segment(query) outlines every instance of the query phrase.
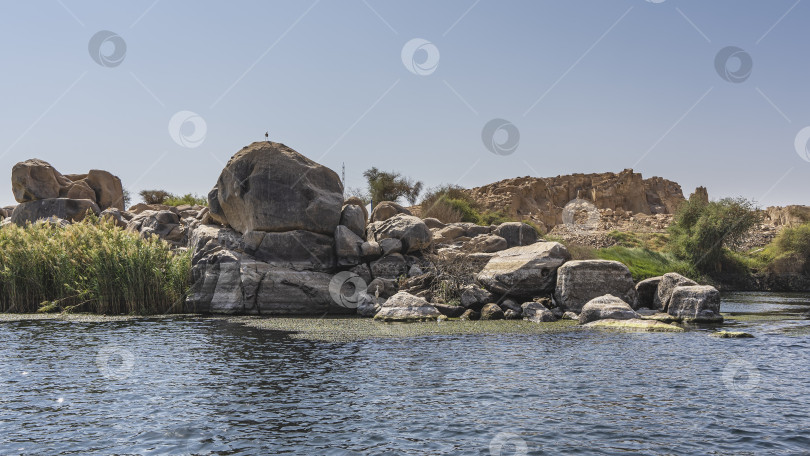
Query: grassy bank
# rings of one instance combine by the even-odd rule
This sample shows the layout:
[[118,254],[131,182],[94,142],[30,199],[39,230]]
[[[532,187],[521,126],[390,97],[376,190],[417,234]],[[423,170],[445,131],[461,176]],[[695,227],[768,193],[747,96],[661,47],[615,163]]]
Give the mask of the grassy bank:
[[103,314],[147,314],[169,312],[182,312],[182,304],[190,276],[190,254],[176,253],[164,242],[157,238],[143,239],[136,233],[127,232],[95,217],[88,217],[85,221],[61,228],[43,222],[23,227],[9,225],[0,230],[0,312],[15,312],[83,311]]

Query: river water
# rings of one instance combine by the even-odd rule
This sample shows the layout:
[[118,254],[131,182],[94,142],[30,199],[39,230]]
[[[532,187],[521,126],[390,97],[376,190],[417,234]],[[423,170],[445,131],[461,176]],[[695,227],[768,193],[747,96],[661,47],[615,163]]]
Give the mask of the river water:
[[92,322],[58,320],[0,322],[0,454],[161,454],[442,455],[645,454],[810,454],[810,322],[798,316],[810,309],[810,294],[727,294],[721,311],[733,313],[726,326],[755,334],[755,339],[717,339],[705,328],[682,333],[624,333],[573,328],[549,334],[467,334],[328,342],[295,337],[289,333],[259,329],[220,319],[181,317]]

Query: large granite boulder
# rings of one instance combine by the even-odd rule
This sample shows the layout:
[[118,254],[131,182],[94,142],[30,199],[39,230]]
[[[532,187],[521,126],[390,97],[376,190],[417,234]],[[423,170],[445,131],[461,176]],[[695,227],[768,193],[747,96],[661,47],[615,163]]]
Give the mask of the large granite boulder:
[[87,199],[49,198],[44,199],[20,203],[13,211],[10,218],[11,222],[17,225],[22,226],[29,222],[33,222],[54,217],[68,221],[75,222],[83,220],[88,212],[99,215],[100,210],[97,204],[91,200]]
[[430,231],[421,219],[414,216],[403,214],[397,214],[381,222],[375,222],[369,225],[367,229],[367,239],[379,242],[384,239],[388,238],[392,238],[400,240],[403,246],[403,253],[416,252],[430,248],[432,241],[432,235]]
[[252,231],[278,232],[304,230],[332,236],[340,220],[343,197],[343,189],[339,177],[334,171],[311,160],[283,144],[272,142],[256,142],[242,149],[230,159],[209,196],[210,214],[215,221],[232,227],[243,234]]
[[124,210],[124,202],[123,189],[121,181],[118,177],[106,171],[103,170],[91,169],[83,180],[94,192],[96,202],[102,210],[109,208],[116,208],[120,210]]
[[522,222],[506,222],[496,227],[492,233],[505,239],[507,243],[507,247],[510,248],[517,246],[523,246],[532,244],[538,241],[538,232],[531,226]]
[[654,309],[660,310],[666,313],[672,293],[677,286],[691,286],[698,285],[696,282],[688,278],[677,273],[666,273],[661,279],[657,287],[656,294],[654,298]]
[[335,232],[335,250],[337,258],[337,266],[344,267],[359,265],[361,261],[361,246],[364,241],[348,227],[344,225],[338,225]]
[[636,284],[637,300],[637,308],[644,308],[655,309],[655,297],[657,293],[658,286],[663,277],[659,276],[646,279],[641,281]]
[[[333,274],[317,269],[323,266],[323,246],[318,240],[328,240],[329,259],[334,257],[331,236],[323,236],[301,230],[284,233],[265,233],[260,239],[252,234],[243,235],[227,227],[208,225],[200,225],[191,232],[188,245],[192,252],[192,286],[186,301],[188,310],[198,312],[259,314],[281,315],[294,314],[353,313],[355,309],[340,305],[333,300],[329,290]],[[274,246],[291,246],[304,241],[313,243],[305,248],[276,250]],[[254,254],[272,258],[270,262],[259,259],[247,251],[249,247]],[[264,244],[267,236],[272,237]]]
[[379,222],[384,221],[398,214],[412,215],[410,211],[397,203],[389,201],[383,201],[375,204],[370,217],[370,222]]
[[624,301],[612,295],[609,294],[592,299],[583,306],[579,316],[579,324],[586,324],[593,321],[606,319],[621,320],[637,319],[641,317]]
[[720,312],[720,307],[721,301],[719,292],[716,288],[709,286],[691,285],[693,286],[679,286],[675,287],[671,294],[668,306],[667,313],[686,321],[700,323],[722,323],[723,318]]
[[477,276],[476,280],[489,291],[500,296],[506,295],[517,298],[532,298],[553,292],[557,281],[557,269],[572,257],[563,244],[555,242],[538,242],[531,245],[515,247],[495,253],[482,270]]
[[72,185],[72,181],[60,173],[48,163],[42,160],[36,159],[30,159],[13,165],[11,178],[12,182],[12,191],[16,200],[21,203],[29,202],[38,200],[59,198],[63,189]]
[[585,304],[595,298],[608,294],[615,296],[629,304],[632,308],[636,308],[636,294],[635,285],[629,270],[625,265],[617,261],[599,260],[580,260],[567,262],[557,270],[557,281],[554,296],[557,303],[564,311],[580,312]]
[[295,270],[309,270],[325,272],[331,272],[336,266],[335,250],[333,237],[304,230],[296,230],[284,232],[273,232],[251,231],[243,234],[244,252],[260,261]]
[[107,171],[99,170],[92,170],[86,174],[75,174],[63,175],[47,162],[36,158],[17,163],[12,169],[12,190],[16,200],[21,203],[54,198],[83,199],[90,200],[96,203],[101,210],[109,208],[124,209],[123,200],[123,191],[120,179]]
[[423,299],[406,292],[399,292],[385,301],[380,309],[374,316],[375,320],[390,322],[409,322],[435,320],[442,314],[435,307]]
[[359,237],[365,237],[366,219],[366,210],[364,207],[353,204],[345,204],[342,209],[339,224],[347,227]]

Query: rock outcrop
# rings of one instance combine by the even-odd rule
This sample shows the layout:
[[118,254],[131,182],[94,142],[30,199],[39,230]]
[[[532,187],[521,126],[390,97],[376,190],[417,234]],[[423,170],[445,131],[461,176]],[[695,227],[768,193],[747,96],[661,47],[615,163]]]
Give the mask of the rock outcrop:
[[672,214],[684,199],[683,191],[677,183],[658,177],[643,179],[641,174],[628,169],[619,173],[577,174],[545,178],[526,177],[509,179],[469,190],[469,195],[485,209],[493,211],[502,211],[514,218],[529,218],[543,225],[544,232],[563,222],[563,208],[578,196],[593,203],[597,209],[608,209],[612,211],[624,211],[643,214]]
[[[342,185],[335,173],[282,144],[264,142],[251,144],[234,155],[226,166],[209,196],[210,217],[221,225],[198,224],[189,235],[189,247],[192,251],[192,289],[187,300],[188,307],[195,311],[225,313],[280,314],[353,313],[359,303],[352,300],[353,307],[332,296],[331,288],[337,287],[338,294],[342,284],[331,283],[340,266],[362,280],[371,280],[371,272],[361,259],[364,240],[354,232],[365,224],[365,214],[351,205],[343,206]],[[342,215],[347,225],[339,225]]]
[[595,298],[608,294],[612,295],[629,304],[632,308],[636,308],[636,292],[634,282],[627,266],[617,261],[599,260],[579,260],[565,263],[557,270],[557,281],[554,294],[555,300],[562,310],[580,313],[585,304]]
[[211,216],[217,222],[231,227],[242,234],[251,231],[278,232],[304,230],[332,236],[340,220],[343,200],[343,189],[338,175],[330,169],[311,160],[283,144],[271,142],[256,142],[240,150],[228,161],[215,186],[208,196]]

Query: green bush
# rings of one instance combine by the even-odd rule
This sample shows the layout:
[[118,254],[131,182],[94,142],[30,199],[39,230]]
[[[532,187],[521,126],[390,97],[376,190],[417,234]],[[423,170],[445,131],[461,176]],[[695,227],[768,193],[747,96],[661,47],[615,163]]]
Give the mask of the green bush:
[[623,232],[613,230],[606,235],[611,241],[615,242],[618,246],[631,248],[634,247],[642,247],[643,243],[635,233]]
[[9,225],[0,230],[0,312],[82,311],[106,314],[146,314],[182,311],[182,304],[189,285],[190,273],[190,253],[172,251],[168,244],[156,237],[145,239],[134,233],[125,231],[110,222],[89,216],[84,221],[61,227],[42,222],[21,227]]
[[721,272],[725,249],[735,247],[761,219],[761,215],[750,201],[740,198],[727,198],[719,201],[707,202],[694,198],[684,202],[676,214],[673,223],[669,228],[671,250],[677,257],[688,261],[698,270],[708,273]]
[[207,198],[189,193],[181,196],[171,195],[167,198],[166,198],[162,204],[173,206],[189,205],[194,206],[196,205],[201,206],[207,206],[208,204]]
[[785,227],[764,250],[766,257],[772,259],[790,255],[797,255],[805,257],[810,257],[810,224],[806,223],[795,227]]
[[631,248],[619,246],[610,247],[596,250],[596,256],[600,259],[618,261],[626,265],[629,269],[634,280],[639,281],[648,278],[662,275],[671,272],[676,272],[689,277],[696,278],[700,275],[685,260],[679,260],[672,255],[667,253],[662,253],[642,248]]

